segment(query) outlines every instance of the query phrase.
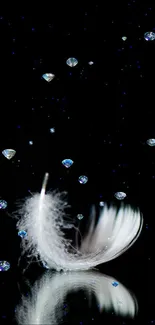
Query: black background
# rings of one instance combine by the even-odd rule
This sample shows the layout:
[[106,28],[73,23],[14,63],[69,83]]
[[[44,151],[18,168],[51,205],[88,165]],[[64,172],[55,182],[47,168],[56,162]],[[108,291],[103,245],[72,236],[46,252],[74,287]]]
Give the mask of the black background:
[[[154,206],[155,188],[155,148],[146,144],[147,139],[155,138],[154,89],[155,63],[155,41],[147,42],[144,38],[144,32],[155,30],[155,11],[151,3],[146,2],[141,4],[136,1],[124,1],[124,4],[107,4],[103,8],[96,4],[53,7],[49,14],[15,15],[1,15],[0,20],[0,78],[1,82],[0,123],[0,141],[1,151],[8,148],[16,149],[16,156],[10,162],[1,153],[0,162],[0,197],[8,202],[7,210],[0,211],[0,260],[10,261],[11,269],[0,274],[1,296],[0,315],[1,323],[14,323],[14,312],[21,296],[24,279],[21,265],[17,266],[20,253],[20,239],[17,234],[16,221],[9,217],[16,208],[15,200],[30,196],[30,192],[39,192],[45,171],[50,173],[48,188],[68,191],[68,200],[72,207],[71,214],[75,219],[78,213],[83,213],[85,217],[81,222],[81,228],[85,226],[92,203],[98,207],[100,201],[117,203],[114,197],[114,192],[121,191],[127,193],[126,203],[139,207],[144,217],[144,226],[139,239],[129,251],[115,260],[98,267],[101,272],[115,277],[136,295],[139,306],[139,315],[132,321],[117,317],[111,314],[98,314],[95,299],[91,310],[81,302],[83,293],[78,293],[68,298],[70,309],[64,321],[73,324],[105,323],[110,324],[151,324],[155,320],[154,303],[154,252],[155,210]],[[29,268],[25,276],[33,281],[45,270],[39,266],[34,265]],[[49,83],[42,79],[42,73],[52,72],[57,77]],[[66,60],[70,57],[78,58],[78,65],[74,68],[67,67]],[[68,171],[60,162],[66,158],[71,158],[75,162]],[[84,185],[79,184],[78,179],[80,175],[88,175],[88,183]],[[51,127],[55,127],[54,135],[49,132]],[[94,62],[93,66],[88,65],[89,60]],[[123,41],[122,36],[127,36],[127,41]],[[32,139],[33,145],[28,144]]]

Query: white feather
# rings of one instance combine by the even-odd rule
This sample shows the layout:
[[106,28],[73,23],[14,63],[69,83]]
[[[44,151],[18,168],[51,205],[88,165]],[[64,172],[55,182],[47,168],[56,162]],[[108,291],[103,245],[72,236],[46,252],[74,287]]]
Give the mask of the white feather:
[[[117,213],[117,208],[105,206],[100,216],[97,226],[95,226],[95,211],[93,211],[91,223],[87,234],[82,240],[80,247],[73,247],[71,240],[66,239],[62,230],[66,225],[65,216],[66,218],[65,211],[66,204],[60,193],[55,193],[45,194],[45,187],[43,187],[41,193],[28,198],[19,211],[20,215],[20,218],[17,224],[18,230],[25,230],[28,235],[25,240],[22,240],[22,245],[23,253],[28,253],[30,257],[34,257],[39,261],[46,262],[50,268],[54,268],[57,270],[86,270],[113,259],[125,252],[136,240],[140,234],[143,223],[143,219],[139,211],[135,211],[129,206],[126,207],[122,206]],[[73,227],[75,226],[71,223]]]
[[63,304],[67,294],[78,290],[83,289],[96,295],[99,306],[100,313],[103,309],[108,312],[112,310],[114,311],[116,315],[134,317],[138,311],[138,304],[135,296],[128,291],[120,282],[116,288],[111,283],[116,280],[106,275],[96,272],[88,272],[79,272],[57,273],[53,275],[47,272],[41,279],[35,283],[31,290],[31,294],[29,293],[28,297],[22,297],[21,304],[16,309],[16,319],[18,324],[43,324],[47,324],[55,325],[60,322],[63,315]]

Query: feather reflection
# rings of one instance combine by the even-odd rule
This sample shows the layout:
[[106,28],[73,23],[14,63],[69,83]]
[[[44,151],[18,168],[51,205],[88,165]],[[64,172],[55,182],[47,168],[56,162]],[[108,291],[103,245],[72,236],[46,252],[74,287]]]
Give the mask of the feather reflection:
[[[105,312],[114,311],[115,315],[134,318],[138,311],[138,306],[136,298],[120,283],[119,283],[113,278],[95,271],[81,272],[74,272],[58,273],[54,274],[49,271],[47,271],[40,280],[36,281],[31,290],[31,292],[27,297],[23,296],[20,304],[16,310],[16,319],[18,324],[53,324],[55,325],[61,322],[63,315],[63,304],[66,297],[69,293],[83,289],[88,293],[94,294],[98,302],[100,309],[100,313],[104,309]],[[113,283],[117,283],[118,285],[114,287]]]

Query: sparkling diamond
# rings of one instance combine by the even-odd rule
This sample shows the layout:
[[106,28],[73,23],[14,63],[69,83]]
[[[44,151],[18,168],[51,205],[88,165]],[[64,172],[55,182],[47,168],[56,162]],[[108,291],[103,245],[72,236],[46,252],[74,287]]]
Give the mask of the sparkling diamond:
[[2,151],[2,154],[9,160],[13,158],[16,153],[16,151],[12,149],[6,149]]
[[115,199],[122,200],[126,197],[126,194],[123,192],[116,192],[114,196],[117,198]]
[[144,35],[145,40],[147,41],[151,41],[155,40],[155,33],[153,32],[146,32]]
[[81,220],[85,217],[81,214],[78,214],[77,217],[80,221]]
[[66,64],[71,67],[75,67],[78,63],[78,60],[76,58],[70,57],[72,58],[68,58],[66,61]]
[[126,41],[127,39],[126,35],[125,37],[124,35],[122,38],[123,41]]
[[101,208],[102,207],[103,207],[105,203],[102,201],[101,200],[99,204]]
[[22,237],[20,238],[25,238],[27,236],[27,232],[23,230],[22,230],[18,232],[18,236]]
[[55,128],[53,127],[54,128],[50,128],[50,133],[55,133]]
[[0,261],[0,271],[8,271],[10,268],[10,263],[6,261]]
[[0,209],[5,209],[7,206],[7,202],[4,200],[0,200]]
[[146,143],[150,146],[155,146],[155,139],[148,139]]
[[46,73],[42,75],[42,78],[48,82],[52,81],[55,77],[55,75],[51,73]]
[[29,141],[29,145],[33,145],[33,141]]
[[78,180],[80,184],[86,184],[88,181],[88,177],[84,175],[80,176]]
[[120,284],[118,282],[114,281],[113,281],[112,285],[115,287],[116,287]]
[[69,159],[64,159],[62,162],[63,165],[67,168],[71,167],[73,163],[73,160]]

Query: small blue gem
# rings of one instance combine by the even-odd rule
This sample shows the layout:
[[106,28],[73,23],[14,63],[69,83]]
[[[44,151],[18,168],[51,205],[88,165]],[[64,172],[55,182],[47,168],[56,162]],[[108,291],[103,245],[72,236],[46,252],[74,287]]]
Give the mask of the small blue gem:
[[119,283],[115,281],[111,284],[115,287],[117,287]]
[[0,261],[0,271],[8,271],[10,268],[10,263],[6,261]]
[[153,32],[146,32],[144,35],[145,40],[147,41],[151,41],[155,40],[155,33]]
[[27,236],[27,232],[23,230],[22,230],[18,232],[18,236],[22,237],[20,238],[25,238]]
[[69,159],[64,159],[62,162],[63,165],[67,168],[71,167],[73,163],[73,160]]
[[80,184],[86,184],[88,181],[88,177],[84,175],[80,176],[78,180]]

